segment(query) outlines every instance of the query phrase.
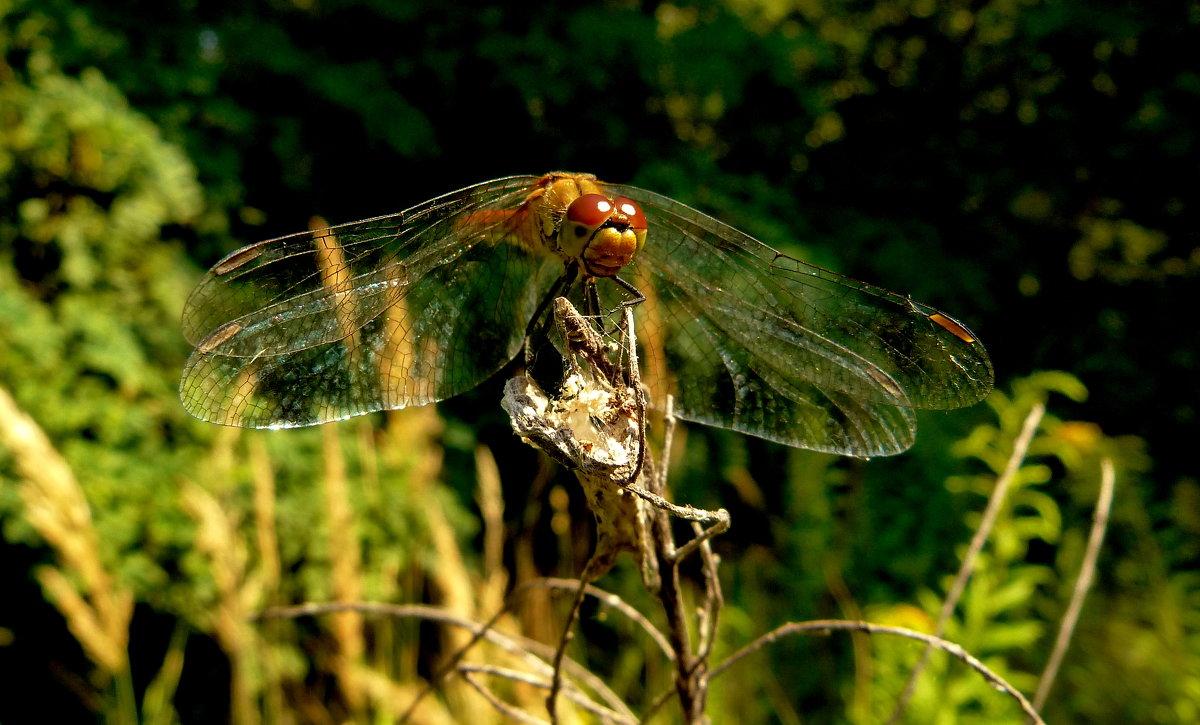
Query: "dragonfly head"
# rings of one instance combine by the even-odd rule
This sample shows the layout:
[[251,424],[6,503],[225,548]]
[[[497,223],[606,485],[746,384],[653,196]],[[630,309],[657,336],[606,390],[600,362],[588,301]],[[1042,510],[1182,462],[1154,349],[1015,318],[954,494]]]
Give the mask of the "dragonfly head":
[[630,263],[644,245],[647,232],[647,220],[640,207],[633,200],[623,197],[612,199],[597,193],[588,193],[578,197],[568,206],[565,219],[560,230],[559,247],[572,258],[580,261],[588,274],[598,277],[610,277],[616,275],[622,267]]

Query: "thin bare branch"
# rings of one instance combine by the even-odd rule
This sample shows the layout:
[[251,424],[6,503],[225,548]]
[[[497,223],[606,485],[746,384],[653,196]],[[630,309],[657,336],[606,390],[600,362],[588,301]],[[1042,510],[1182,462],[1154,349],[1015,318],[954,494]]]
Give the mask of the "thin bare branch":
[[[512,706],[502,700],[482,683],[477,681],[471,668],[467,665],[463,665],[459,669],[460,676],[472,687],[491,705],[502,714],[517,721],[534,725],[548,725],[547,721],[537,718],[518,708]],[[522,680],[523,678],[514,677],[510,679]]]
[[709,520],[712,524],[707,528],[698,528],[696,536],[681,547],[675,553],[674,558],[675,562],[681,562],[702,546],[708,544],[712,538],[721,534],[728,530],[730,526],[730,518],[728,512],[722,508],[715,511],[715,518]]
[[691,724],[703,722],[708,680],[706,669],[707,663],[697,658],[692,652],[687,614],[682,591],[678,557],[675,550],[669,518],[664,510],[658,510],[652,520],[651,531],[651,544],[652,552],[659,562],[659,568],[663,573],[660,589],[656,592],[669,626],[668,635],[673,649],[677,654],[675,662],[675,690],[682,708],[685,722]]
[[556,725],[559,721],[557,713],[557,700],[562,687],[562,662],[568,645],[573,638],[572,630],[583,602],[588,584],[598,576],[596,570],[602,566],[599,552],[595,552],[589,560],[574,588],[576,592],[552,661],[553,676],[546,702],[546,707],[550,717],[550,721]]
[[636,464],[628,479],[629,483],[635,483],[641,475],[646,458],[646,450],[647,446],[645,420],[647,405],[646,396],[641,384],[633,311],[631,307],[625,307],[623,320],[627,335],[626,348],[629,357],[626,369],[628,376],[628,387],[633,393],[636,403],[636,418],[644,424],[638,426],[638,450]]
[[729,514],[724,508],[713,511],[698,508],[688,505],[675,504],[656,494],[631,484],[623,489],[633,493],[653,506],[678,518],[705,523],[724,523],[725,528],[720,531],[727,530],[729,523]]
[[665,491],[669,473],[671,452],[674,440],[674,435],[678,420],[674,412],[674,395],[667,394],[665,403],[664,420],[664,432],[662,452],[662,462],[659,472],[655,479],[655,493]]
[[1100,492],[1083,561],[1067,610],[1063,618],[1052,652],[1038,685],[1033,704],[1039,709],[1044,705],[1070,641],[1084,601],[1094,576],[1097,558],[1105,535],[1115,487],[1115,474],[1112,460],[1107,457],[1101,460]]
[[642,718],[643,723],[648,722],[658,711],[675,697],[677,693],[673,686],[666,689],[653,699]]
[[[484,623],[464,618],[440,608],[426,605],[400,605],[380,603],[308,603],[290,607],[272,608],[261,613],[256,618],[312,616],[347,611],[403,618],[418,618],[462,628],[472,633],[472,639],[453,655],[431,677],[397,721],[404,722],[410,718],[421,701],[432,692],[438,682],[455,669],[470,648],[483,638],[513,655],[521,657],[533,667],[549,676],[552,672],[548,661],[553,655],[553,650],[545,644],[494,629],[495,624],[531,586],[523,584],[510,593],[506,607]],[[600,678],[569,658],[564,658],[563,667],[574,678],[597,694],[607,706],[629,718],[637,720],[625,703]]]
[[[675,656],[666,638],[660,630],[636,609],[615,594],[589,584],[586,588],[586,593],[594,597],[603,604],[620,612],[643,629],[648,634],[663,653],[669,660],[673,661]],[[552,589],[575,590],[578,586],[578,580],[557,578],[541,578],[526,582],[525,586],[534,587],[541,586]]]
[[[711,545],[711,536],[705,537],[705,531],[698,522],[692,522],[692,528],[695,535],[694,541],[702,539],[700,549],[705,588],[705,603],[699,614],[697,655],[699,659],[706,661],[710,655],[716,638],[717,623],[723,603],[723,597],[717,572],[719,558],[713,553]],[[679,557],[685,556],[686,552],[680,550]],[[713,532],[715,525],[708,530]],[[729,525],[726,520],[725,529]]]
[[[542,689],[548,689],[552,686],[545,678],[519,671],[492,665],[476,664],[462,664],[457,671],[470,681],[470,676],[476,674],[485,674],[521,683]],[[599,705],[577,691],[568,688],[563,690],[563,694],[574,703],[599,718],[602,722],[620,725],[632,725],[638,721]],[[523,711],[521,711],[520,719],[530,722],[545,723],[534,718]],[[498,702],[485,695],[494,705]],[[482,684],[476,684],[476,689],[481,688]]]
[[936,636],[898,627],[880,625],[867,622],[839,620],[816,620],[807,622],[784,624],[759,637],[733,654],[712,670],[710,677],[715,678],[746,657],[787,636],[795,634],[824,634],[834,631],[859,631],[871,634],[886,634],[909,638],[926,643],[926,648],[934,648],[944,651],[963,662],[982,676],[989,685],[1010,696],[1018,702],[1023,712],[1037,725],[1046,725],[1033,705],[1017,690],[1005,680],[960,646]]

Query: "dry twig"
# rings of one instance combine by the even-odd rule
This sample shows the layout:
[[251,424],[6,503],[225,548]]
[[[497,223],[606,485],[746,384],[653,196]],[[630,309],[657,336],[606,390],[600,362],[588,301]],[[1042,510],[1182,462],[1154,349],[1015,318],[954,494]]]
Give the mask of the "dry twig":
[[1044,705],[1076,625],[1085,597],[1093,579],[1097,557],[1105,535],[1115,487],[1115,477],[1112,459],[1104,458],[1101,462],[1100,492],[1084,557],[1068,608],[1064,616],[1050,657],[1039,683],[1034,700],[1034,706],[1039,709]]
[[[1039,403],[1032,408],[1025,420],[1021,431],[1015,441],[1004,470],[997,480],[980,523],[974,535],[939,614],[934,631],[935,636],[941,636],[974,570],[977,559],[992,530],[1000,510],[1006,499],[1009,488],[1026,455],[1029,445],[1045,411],[1045,406]],[[928,663],[931,648],[927,646],[922,652],[920,659],[909,674],[905,687],[888,721],[888,725],[898,722],[914,691],[917,679]]]
[[958,645],[936,636],[903,628],[856,621],[836,620],[818,620],[816,621],[784,624],[763,635],[730,656],[712,671],[711,677],[715,678],[746,657],[787,636],[794,634],[824,634],[834,630],[864,632],[870,634],[887,634],[909,638],[926,643],[926,649],[935,648],[944,651],[963,662],[982,676],[991,686],[1015,699],[1028,717],[1038,725],[1046,725],[1031,703],[1017,690],[1000,676]]
[[[512,592],[505,607],[484,624],[458,615],[439,607],[424,605],[400,605],[377,603],[310,603],[267,610],[258,615],[257,619],[284,618],[351,612],[380,615],[398,618],[415,618],[461,628],[471,633],[470,641],[448,658],[417,695],[397,722],[407,722],[414,714],[418,705],[442,679],[459,668],[463,658],[478,641],[485,640],[508,653],[521,658],[532,668],[548,676],[553,673],[548,661],[553,655],[553,650],[539,642],[515,635],[504,633],[494,628],[495,622],[510,610],[513,602],[533,587],[522,585]],[[608,708],[632,720],[637,719],[624,703],[602,680],[574,661],[566,658],[562,668],[598,695]]]
[[[639,557],[646,587],[659,598],[668,622],[669,649],[676,664],[676,689],[688,723],[702,722],[707,689],[706,666],[720,601],[715,559],[706,542],[729,527],[729,515],[723,510],[712,512],[671,503],[664,495],[666,474],[655,475],[654,459],[645,452],[644,403],[636,366],[633,318],[627,309],[621,329],[626,337],[621,348],[629,353],[629,370],[622,371],[607,358],[608,352],[597,331],[562,298],[555,301],[555,315],[567,344],[567,376],[558,397],[548,397],[532,379],[520,375],[507,383],[504,404],[519,435],[577,474],[597,522],[597,545],[581,576],[556,657],[561,658],[589,584],[612,567],[619,552],[628,551]],[[689,639],[689,621],[681,590],[679,562],[698,550],[705,556],[705,601],[701,608],[700,647],[694,654]],[[698,536],[677,550],[669,521],[671,515],[710,525],[694,529]],[[552,722],[557,722],[556,705],[562,670],[557,666],[546,703]]]
[[[549,689],[552,683],[543,678],[513,669],[487,665],[464,664],[459,666],[458,671],[469,682],[494,706],[502,712],[525,722],[540,723],[544,722],[512,707],[498,698],[480,683],[474,680],[473,674],[486,674],[521,683],[542,689]],[[634,725],[639,721],[629,719],[621,714],[599,705],[568,689],[564,694],[570,700],[597,717],[601,722],[622,725]]]

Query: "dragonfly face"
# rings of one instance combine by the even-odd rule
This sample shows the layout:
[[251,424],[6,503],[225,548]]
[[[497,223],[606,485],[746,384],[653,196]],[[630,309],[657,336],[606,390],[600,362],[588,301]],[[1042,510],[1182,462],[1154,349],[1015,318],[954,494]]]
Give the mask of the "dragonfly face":
[[517,225],[527,219],[535,220],[541,244],[567,262],[578,262],[586,274],[593,277],[614,277],[643,247],[647,234],[647,219],[638,204],[631,199],[606,193],[606,188],[591,175],[559,173],[546,175],[539,180],[537,187],[513,217]]
[[623,197],[612,200],[600,194],[592,193],[578,197],[568,208],[565,223],[560,233],[560,247],[579,259],[588,274],[598,277],[615,276],[621,268],[630,263],[645,243],[647,228],[645,216],[635,202]]
[[[920,302],[795,260],[688,206],[641,188],[604,183],[587,174],[558,173],[493,180],[446,194],[400,213],[267,241],[238,250],[213,266],[190,296],[183,316],[184,333],[196,348],[182,373],[181,396],[187,410],[203,420],[249,427],[288,427],[317,424],[379,410],[426,404],[464,392],[483,381],[516,355],[546,294],[564,274],[564,264],[580,267],[587,278],[621,278],[646,298],[637,307],[640,356],[651,405],[661,408],[670,393],[678,417],[802,447],[859,456],[894,454],[911,445],[915,432],[914,408],[955,408],[977,402],[992,388],[992,364],[974,333],[948,315]],[[601,312],[614,311],[623,300],[617,284],[599,283]]]

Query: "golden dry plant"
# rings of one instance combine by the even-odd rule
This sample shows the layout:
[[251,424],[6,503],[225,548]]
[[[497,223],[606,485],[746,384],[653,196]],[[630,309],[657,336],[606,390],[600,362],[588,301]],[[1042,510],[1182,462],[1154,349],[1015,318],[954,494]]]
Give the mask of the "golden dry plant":
[[[455,627],[441,630],[435,643],[421,642],[421,632],[389,617],[367,616],[362,603],[420,599],[425,591],[437,607],[468,622],[498,608],[507,576],[498,566],[500,529],[485,535],[493,544],[491,574],[482,576],[470,571],[436,489],[441,475],[441,448],[434,443],[442,424],[433,407],[393,413],[385,432],[370,426],[327,426],[320,431],[319,528],[310,534],[318,538],[323,561],[305,563],[310,600],[321,602],[328,610],[301,627],[280,606],[306,598],[281,570],[275,468],[283,464],[272,458],[262,434],[226,429],[216,439],[208,481],[185,487],[184,503],[197,522],[196,549],[203,554],[215,583],[216,599],[211,628],[232,664],[234,721],[248,723],[299,717],[299,721],[330,718],[361,722],[381,717],[391,722],[416,699],[422,683],[418,673],[420,659],[431,652],[452,652],[469,640],[469,633]],[[398,567],[392,551],[365,562],[363,552],[372,548],[364,529],[384,500],[381,487],[404,485],[406,500],[420,501],[418,539],[389,544],[421,555]],[[458,681],[445,684],[442,699],[424,698],[409,720],[416,723],[498,722],[495,712]],[[499,511],[499,483],[485,451],[479,452],[482,510]],[[234,490],[242,474],[250,478],[253,511],[238,512]],[[320,693],[304,685],[315,678],[325,683]],[[490,527],[502,527],[498,514],[484,517]]]
[[20,492],[27,520],[54,550],[59,563],[38,567],[36,575],[48,597],[63,615],[70,630],[103,677],[116,682],[118,697],[127,713],[132,706],[132,691],[129,676],[128,641],[134,600],[133,593],[120,585],[101,557],[102,552],[87,500],[72,470],[35,421],[19,408],[6,389],[0,388],[0,445],[10,451],[20,480]]

